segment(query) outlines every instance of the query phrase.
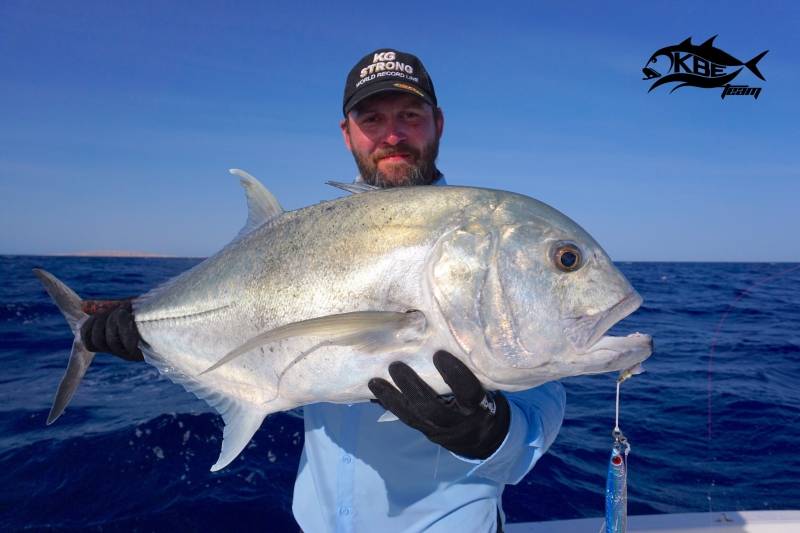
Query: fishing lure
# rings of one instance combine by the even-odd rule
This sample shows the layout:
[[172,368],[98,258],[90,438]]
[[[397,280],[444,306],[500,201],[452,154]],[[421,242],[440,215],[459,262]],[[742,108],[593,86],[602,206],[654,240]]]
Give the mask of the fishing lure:
[[605,533],[625,533],[627,529],[627,457],[631,448],[626,437],[619,428],[619,409],[620,387],[622,382],[643,371],[642,366],[638,365],[630,369],[621,372],[616,384],[616,406],[615,425],[612,435],[614,440],[608,465],[606,485],[605,518]]
[[608,466],[606,485],[605,524],[605,533],[625,533],[627,529],[627,456],[630,450],[630,446],[622,432],[615,428],[613,434],[614,440]]

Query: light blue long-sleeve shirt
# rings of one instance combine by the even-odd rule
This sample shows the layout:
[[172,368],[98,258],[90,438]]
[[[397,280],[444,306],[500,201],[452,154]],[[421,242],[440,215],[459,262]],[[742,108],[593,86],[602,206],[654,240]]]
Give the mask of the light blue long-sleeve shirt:
[[[451,532],[496,531],[497,512],[505,484],[515,484],[523,478],[554,441],[562,423],[565,407],[565,389],[558,383],[549,383],[527,391],[506,394],[510,408],[510,425],[506,438],[493,455],[484,460],[467,459],[454,454],[431,442],[420,432],[400,422],[377,422],[384,409],[370,403],[347,405],[323,403],[304,406],[305,440],[294,491],[293,513],[301,528],[308,533],[326,532],[409,531]],[[445,178],[441,177],[433,184],[445,185]]]
[[506,394],[511,410],[509,432],[499,449],[486,460],[472,460],[460,457],[431,442],[420,432],[400,422],[376,422],[384,410],[379,405],[368,403],[342,405],[323,403],[304,407],[305,441],[295,485],[293,507],[294,516],[305,533],[332,532],[341,533],[374,531],[487,532],[496,530],[497,511],[505,484],[515,484],[526,475],[555,439],[562,422],[565,405],[565,394],[561,384],[552,382],[527,391]]

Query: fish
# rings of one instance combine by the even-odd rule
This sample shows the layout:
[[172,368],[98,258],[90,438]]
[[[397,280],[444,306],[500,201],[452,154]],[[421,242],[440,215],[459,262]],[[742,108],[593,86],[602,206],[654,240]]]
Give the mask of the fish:
[[[643,300],[589,233],[559,211],[528,196],[500,190],[455,186],[376,189],[366,186],[337,184],[352,194],[288,212],[260,182],[243,170],[231,169],[244,188],[248,209],[247,221],[237,236],[218,252],[173,279],[133,299],[131,305],[145,361],[213,407],[225,420],[221,452],[211,471],[222,469],[237,457],[269,414],[317,402],[355,403],[374,399],[366,384],[373,377],[389,379],[388,364],[399,360],[409,365],[441,395],[450,391],[432,363],[432,353],[444,349],[462,360],[488,390],[519,391],[569,376],[615,371],[634,366],[652,354],[652,337],[638,332],[627,336],[606,336],[608,329],[638,308]],[[59,386],[48,421],[52,424],[63,412],[95,355],[81,341],[80,328],[97,304],[85,301],[48,271],[34,271],[63,314],[75,335],[67,370]]]
[[[765,50],[745,63],[713,45],[714,41],[718,35],[714,35],[700,45],[692,44],[690,37],[678,44],[661,48],[652,54],[642,70],[645,80],[658,78],[651,86],[648,92],[664,84],[672,82],[684,82],[675,86],[670,92],[685,86],[692,86],[706,88],[721,87],[730,82],[745,68],[749,70],[760,79],[766,81],[757,64],[770,50]],[[669,59],[670,64],[664,76],[653,67],[657,64],[659,55]],[[741,67],[730,72],[724,70],[732,67]]]

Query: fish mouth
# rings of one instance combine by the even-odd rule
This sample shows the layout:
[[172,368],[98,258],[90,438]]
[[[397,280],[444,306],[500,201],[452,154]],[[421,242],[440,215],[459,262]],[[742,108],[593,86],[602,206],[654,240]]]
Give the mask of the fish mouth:
[[647,80],[660,77],[661,75],[660,73],[653,69],[649,67],[644,67],[642,70],[645,76],[646,77],[642,80]]
[[601,373],[616,370],[623,371],[631,368],[648,358],[653,353],[653,340],[651,336],[637,332],[624,337],[608,336],[603,336],[580,357],[585,361],[590,358],[591,360],[587,373]]
[[568,319],[568,324],[565,328],[567,338],[579,353],[583,353],[589,351],[613,325],[625,318],[639,308],[643,301],[642,297],[635,291],[632,291],[607,310],[590,316]]
[[604,334],[614,325],[637,310],[644,300],[637,292],[632,291],[616,304],[602,313],[575,319],[566,329],[567,337],[576,349],[576,360],[587,366],[585,373],[598,373],[629,368],[641,362],[651,355],[653,350],[652,336],[636,332],[624,337],[608,336]]

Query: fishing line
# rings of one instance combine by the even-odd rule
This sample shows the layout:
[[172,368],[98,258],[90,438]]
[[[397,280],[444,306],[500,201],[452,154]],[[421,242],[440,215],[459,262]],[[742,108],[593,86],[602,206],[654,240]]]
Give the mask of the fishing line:
[[[782,271],[758,280],[739,293],[739,295],[730,303],[715,329],[708,356],[707,381],[707,442],[708,450],[709,454],[711,450],[712,432],[712,401],[713,381],[712,377],[713,369],[713,357],[720,332],[725,322],[737,303],[750,293],[753,289],[770,281],[784,277],[792,272],[800,269],[800,265],[796,265]],[[708,512],[712,513],[711,498],[711,491],[715,484],[715,480],[712,473],[712,477],[707,494],[708,506]]]
[[620,387],[622,380],[617,379],[616,384],[616,394],[615,417],[615,425],[614,432],[620,431],[619,424],[620,397]]

